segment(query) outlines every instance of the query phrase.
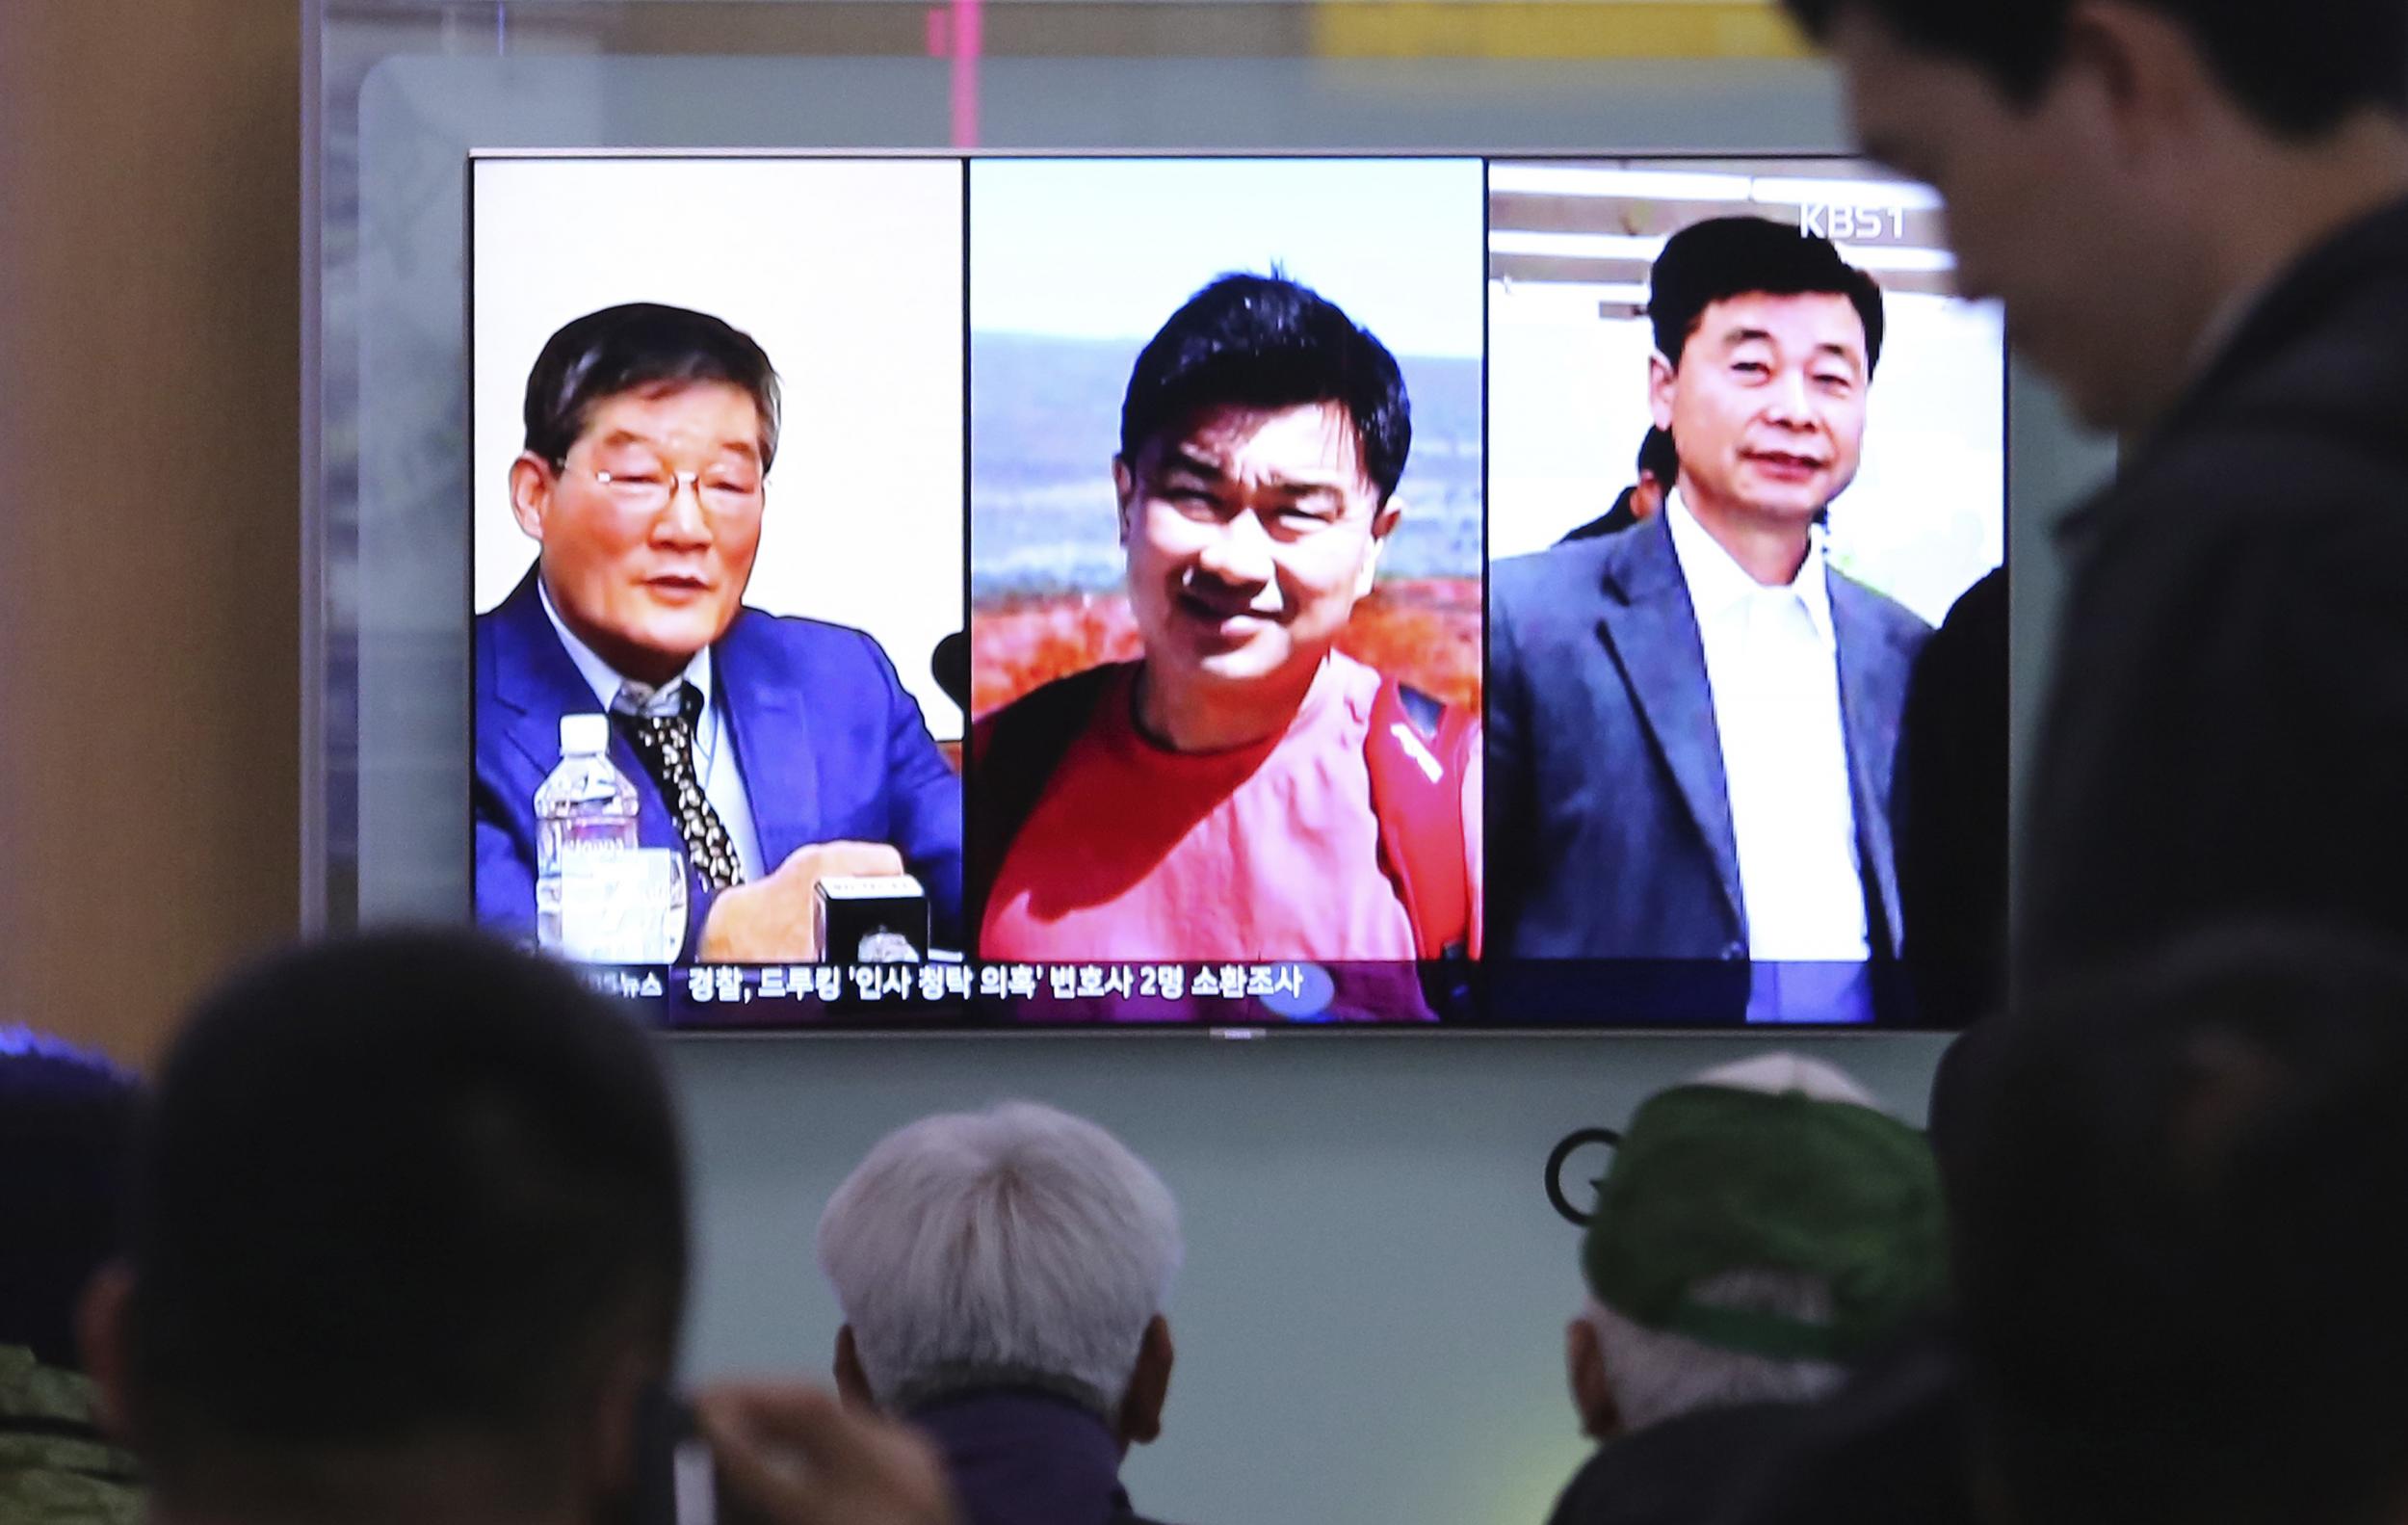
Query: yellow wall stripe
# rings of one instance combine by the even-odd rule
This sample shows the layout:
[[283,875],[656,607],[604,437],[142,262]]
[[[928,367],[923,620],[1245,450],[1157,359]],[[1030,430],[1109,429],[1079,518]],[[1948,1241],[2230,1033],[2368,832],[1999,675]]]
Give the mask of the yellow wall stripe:
[[1765,0],[1326,0],[1312,11],[1314,53],[1334,58],[1630,59],[1792,59],[1811,56],[1811,47],[1778,6]]

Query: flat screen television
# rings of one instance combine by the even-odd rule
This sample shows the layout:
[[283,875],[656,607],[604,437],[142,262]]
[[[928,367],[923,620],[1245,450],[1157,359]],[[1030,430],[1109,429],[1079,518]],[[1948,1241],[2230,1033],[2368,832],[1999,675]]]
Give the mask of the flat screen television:
[[[571,959],[674,1028],[1103,1031],[1929,1024],[1900,974],[1919,910],[1898,874],[1910,792],[1898,757],[1913,674],[1931,630],[2005,563],[2005,350],[2000,311],[1956,293],[1934,194],[1853,159],[1762,157],[835,155],[479,153],[469,160],[473,779],[466,836],[480,922]],[[1925,839],[2004,827],[2001,800]]]

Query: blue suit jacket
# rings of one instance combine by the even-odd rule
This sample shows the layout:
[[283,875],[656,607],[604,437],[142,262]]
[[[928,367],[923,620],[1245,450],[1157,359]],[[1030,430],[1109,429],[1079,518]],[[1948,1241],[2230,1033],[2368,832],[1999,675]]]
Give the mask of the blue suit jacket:
[[[798,847],[835,839],[893,844],[929,894],[936,942],[958,948],[962,868],[961,784],[933,744],[920,711],[876,641],[859,630],[745,608],[713,649],[714,681],[750,802],[766,869],[772,870]],[[475,893],[479,922],[513,936],[534,936],[537,856],[534,795],[560,761],[560,719],[598,708],[593,694],[543,612],[533,570],[503,603],[475,621]],[[614,730],[612,760],[638,789],[642,845],[679,848],[681,840],[652,780],[623,735]],[[694,958],[713,896],[691,881],[686,960]]]
[[[1487,925],[1492,957],[1743,960],[1748,929],[1724,772],[1698,626],[1663,516],[1626,532],[1496,563],[1489,588]],[[1828,574],[1854,816],[1876,954],[1896,955],[1902,931],[1892,854],[1891,795],[1900,715],[1912,664],[1930,630],[1908,610],[1834,571]]]

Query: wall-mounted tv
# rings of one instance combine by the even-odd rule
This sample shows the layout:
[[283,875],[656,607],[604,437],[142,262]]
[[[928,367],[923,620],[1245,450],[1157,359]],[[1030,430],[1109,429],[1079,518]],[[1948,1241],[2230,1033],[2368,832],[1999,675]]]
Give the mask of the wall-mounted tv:
[[474,784],[467,810],[478,921],[575,960],[680,1029],[1096,1030],[1919,1024],[1898,967],[1914,933],[1898,886],[1899,728],[1918,651],[1962,594],[2004,566],[2004,338],[1998,309],[1957,297],[1933,193],[1856,161],[1804,158],[681,154],[477,154],[469,163]]

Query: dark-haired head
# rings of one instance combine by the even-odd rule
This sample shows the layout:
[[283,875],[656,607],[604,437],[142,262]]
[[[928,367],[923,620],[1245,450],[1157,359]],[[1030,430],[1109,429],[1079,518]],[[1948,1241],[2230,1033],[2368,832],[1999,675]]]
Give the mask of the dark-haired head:
[[1644,436],[1636,460],[1636,471],[1642,476],[1653,477],[1661,487],[1669,487],[1677,479],[1679,464],[1676,448],[1670,434],[1662,429],[1651,427]]
[[1791,11],[1829,46],[1842,76],[1855,133],[1867,152],[1941,193],[1960,293],[2001,302],[2021,356],[2055,382],[2077,417],[2097,430],[2142,431],[2163,416],[2198,376],[2225,320],[2341,229],[2408,197],[2408,0],[1785,0]]
[[1412,443],[1409,402],[1399,365],[1382,342],[1311,289],[1282,276],[1230,274],[1214,280],[1180,307],[1140,353],[1123,399],[1119,458],[1133,463],[1149,443],[1203,408],[1234,408],[1268,411],[1319,403],[1334,404],[1345,411],[1362,471],[1382,504],[1396,491]]
[[510,465],[511,513],[524,533],[540,543],[541,583],[563,624],[622,678],[659,687],[678,675],[736,620],[758,554],[770,467],[778,445],[778,382],[766,355],[750,338],[713,315],[652,303],[630,303],[591,313],[562,328],[544,347],[527,381],[525,449]]
[[750,336],[713,315],[662,303],[632,302],[594,311],[564,325],[546,342],[529,375],[524,405],[524,450],[557,468],[563,465],[601,402],[628,394],[670,391],[705,382],[733,386],[750,397],[758,415],[760,465],[765,472],[774,460],[780,426],[779,380],[765,352]]
[[239,976],[203,1001],[171,1048],[135,1154],[127,1268],[94,1303],[95,1364],[164,1497],[195,1510],[262,1510],[261,1487],[338,1518],[370,1494],[421,1486],[426,1464],[470,1456],[523,1502],[572,1499],[624,1485],[606,1429],[671,1370],[687,1270],[684,1161],[667,1088],[643,1035],[560,966],[460,933],[391,933],[292,951]]
[[1409,408],[1399,363],[1376,338],[1314,291],[1276,276],[1224,275],[1188,301],[1142,350],[1127,388],[1112,471],[1132,609],[1145,654],[1138,721],[1156,741],[1181,750],[1220,750],[1274,735],[1292,720],[1360,600],[1372,592],[1382,548],[1404,512],[1396,492],[1411,443]]
[[118,1246],[123,1169],[140,1092],[131,1075],[103,1059],[21,1028],[0,1028],[0,1346],[25,1346],[44,1364],[72,1370],[79,1366],[73,1331],[77,1300],[88,1280]]
[[1636,460],[1636,476],[1632,485],[1624,488],[1605,518],[1595,523],[1597,533],[1609,533],[1655,518],[1662,511],[1667,496],[1677,485],[1680,465],[1674,439],[1663,428],[1651,427],[1644,436]]
[[1726,545],[1777,529],[1786,560],[1756,574],[1784,580],[1794,575],[1808,549],[1810,527],[1854,480],[1861,460],[1870,388],[1884,338],[1883,297],[1871,278],[1847,264],[1829,241],[1786,224],[1753,217],[1728,217],[1693,223],[1669,238],[1653,266],[1649,310],[1658,351],[1649,363],[1653,424],[1676,445],[1680,502]]
[[1885,309],[1880,288],[1869,275],[1847,264],[1828,239],[1761,217],[1727,217],[1693,223],[1671,236],[1652,267],[1648,311],[1658,351],[1678,368],[1688,337],[1709,306],[1741,295],[1792,296],[1817,294],[1845,297],[1858,312],[1869,371],[1878,365],[1885,332]]
[[2177,944],[2040,995],[1998,1031],[1966,1082],[1960,1148],[1950,1159],[1956,1278],[1987,1447],[2018,1518],[2083,1525],[2221,1525],[2272,1520],[2316,1525],[2395,1518],[2408,1480],[2399,1435],[2408,1432],[2408,960],[2385,942],[2318,929],[2245,926],[2205,928]]

